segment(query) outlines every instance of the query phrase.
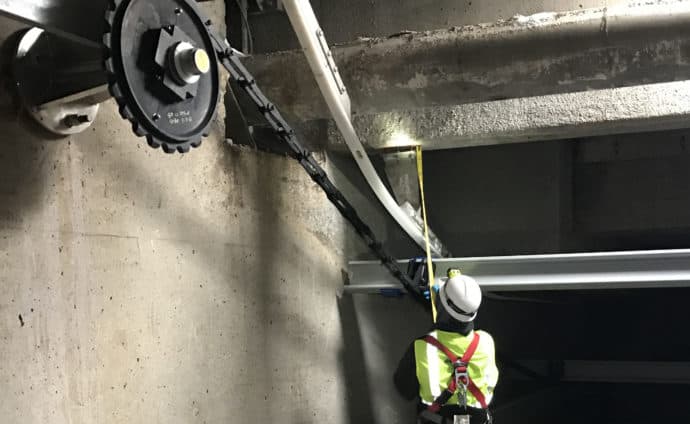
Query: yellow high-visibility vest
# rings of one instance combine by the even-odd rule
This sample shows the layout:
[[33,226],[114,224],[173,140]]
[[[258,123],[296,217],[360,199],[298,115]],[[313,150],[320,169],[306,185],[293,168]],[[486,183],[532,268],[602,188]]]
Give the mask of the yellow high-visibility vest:
[[[445,354],[423,340],[416,340],[414,344],[416,363],[416,373],[420,388],[420,397],[423,403],[430,405],[447,388],[453,373],[453,368]],[[478,347],[472,358],[468,367],[469,376],[484,395],[487,405],[491,402],[498,379],[499,373],[495,360],[495,348],[493,338],[486,332],[478,331],[480,338]],[[437,330],[429,334],[449,349],[459,357],[461,357],[472,341],[474,336],[472,331],[466,336],[456,333]],[[467,406],[481,408],[479,401],[468,391],[467,396]],[[458,405],[457,391],[445,405]]]

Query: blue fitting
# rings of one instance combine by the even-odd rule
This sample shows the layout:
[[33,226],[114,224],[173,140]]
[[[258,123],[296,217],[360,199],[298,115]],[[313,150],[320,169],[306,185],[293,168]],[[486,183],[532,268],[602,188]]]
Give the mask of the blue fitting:
[[390,288],[386,289],[382,289],[378,292],[384,297],[386,297],[393,298],[401,297],[405,294],[402,290],[393,288]]

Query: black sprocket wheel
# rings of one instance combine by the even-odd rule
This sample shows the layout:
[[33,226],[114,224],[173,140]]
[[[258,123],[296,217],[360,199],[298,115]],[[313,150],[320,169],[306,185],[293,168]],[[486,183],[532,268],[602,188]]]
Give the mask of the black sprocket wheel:
[[[108,27],[103,39],[106,49],[105,65],[111,93],[119,105],[120,114],[131,122],[134,131],[138,136],[146,137],[149,145],[155,148],[162,147],[166,153],[187,153],[191,148],[200,146],[203,137],[207,136],[216,113],[220,92],[218,60],[209,32],[211,23],[203,18],[194,1],[184,0],[111,0],[106,16]],[[180,45],[192,47],[196,50],[202,50],[200,60],[205,61],[203,53],[208,60],[208,70],[191,83],[182,81],[179,75],[179,68],[174,66],[173,56]]]

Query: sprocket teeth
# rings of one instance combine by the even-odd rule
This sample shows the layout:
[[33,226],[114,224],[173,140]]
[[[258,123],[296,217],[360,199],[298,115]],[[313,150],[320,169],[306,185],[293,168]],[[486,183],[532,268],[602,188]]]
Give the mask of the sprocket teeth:
[[125,119],[130,120],[130,121],[134,119],[133,113],[131,111],[127,106],[123,105],[119,108],[120,115]]
[[[109,83],[109,91],[118,104],[120,115],[131,123],[133,132],[140,137],[145,137],[149,146],[155,149],[161,148],[166,154],[173,154],[178,152],[182,154],[188,153],[193,148],[198,148],[202,143],[202,137],[207,137],[210,133],[211,125],[215,118],[216,111],[214,109],[214,117],[201,132],[202,136],[196,135],[191,139],[179,142],[157,138],[155,124],[151,124],[154,131],[147,130],[134,113],[130,90],[125,80],[120,86],[122,76],[117,68],[123,66],[120,57],[125,53],[120,51],[118,37],[120,37],[120,20],[124,19],[126,12],[125,8],[130,4],[130,0],[108,0],[108,9],[105,13],[106,29],[103,34],[102,41],[104,46],[103,53],[103,63]],[[196,7],[193,1],[189,3],[192,7]],[[134,109],[138,115],[140,110]]]
[[176,152],[176,148],[167,144],[163,144],[162,147],[163,151],[168,154],[172,154]]
[[123,98],[123,94],[121,89],[120,88],[117,83],[113,83],[109,84],[109,91],[112,96],[116,98],[115,99],[119,101]]
[[205,138],[209,136],[211,132],[213,123],[214,123],[217,117],[217,112],[216,110],[206,126],[202,131],[201,134],[202,134],[202,138]]
[[109,72],[107,73],[111,74],[115,72],[114,66],[114,62],[111,56],[110,58],[109,58],[105,60],[105,64],[106,72]]
[[157,149],[161,147],[161,143],[158,140],[151,136],[148,136],[147,138],[147,142],[149,146],[155,149]]
[[109,28],[112,29],[112,26],[111,26],[114,21],[115,15],[116,14],[114,10],[108,10],[106,13],[105,17],[106,21],[109,25]]
[[137,122],[133,122],[132,127],[134,132],[137,136],[142,137],[146,136],[149,134],[146,130],[141,124]]

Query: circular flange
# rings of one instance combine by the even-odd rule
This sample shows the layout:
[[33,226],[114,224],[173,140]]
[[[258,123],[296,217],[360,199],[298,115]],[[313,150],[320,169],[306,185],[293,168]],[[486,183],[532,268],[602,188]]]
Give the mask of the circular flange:
[[[145,136],[152,147],[162,147],[166,153],[184,153],[201,144],[202,136],[207,136],[216,112],[220,93],[220,81],[217,56],[209,33],[210,22],[205,22],[193,0],[113,0],[106,17],[110,27],[104,37],[104,43],[108,49],[105,64],[109,79],[110,92],[119,104],[121,115],[132,122],[135,133],[140,136]],[[209,71],[201,74],[195,83],[186,83],[180,79],[168,58],[181,41],[205,52],[209,61]]]

